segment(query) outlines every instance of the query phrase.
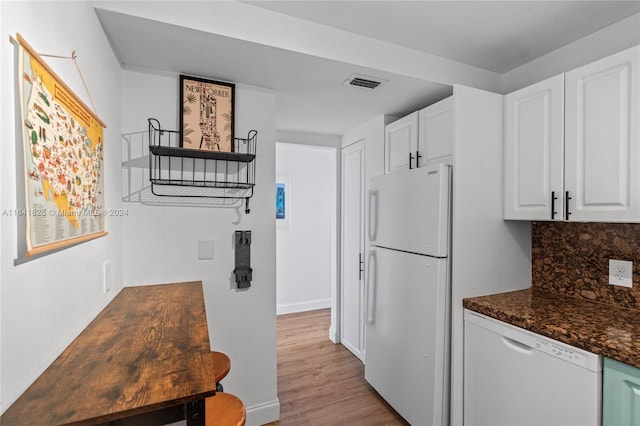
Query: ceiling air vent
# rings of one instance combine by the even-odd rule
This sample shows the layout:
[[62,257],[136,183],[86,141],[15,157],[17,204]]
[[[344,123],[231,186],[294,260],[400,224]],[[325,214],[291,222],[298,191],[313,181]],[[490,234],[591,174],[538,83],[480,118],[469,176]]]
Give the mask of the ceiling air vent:
[[364,88],[369,89],[374,89],[387,81],[385,80],[376,78],[368,76],[356,74],[352,74],[344,83],[346,85],[350,85]]

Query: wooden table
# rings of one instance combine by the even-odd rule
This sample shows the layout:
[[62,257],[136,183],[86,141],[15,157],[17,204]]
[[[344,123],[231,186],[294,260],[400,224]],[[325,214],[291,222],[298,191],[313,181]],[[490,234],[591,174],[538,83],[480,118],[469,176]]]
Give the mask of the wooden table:
[[204,398],[215,394],[215,385],[202,286],[201,282],[181,283],[124,288],[109,304],[0,418],[2,426],[20,425],[101,424],[152,424],[176,420],[165,416],[171,415],[186,419],[189,425],[204,425]]

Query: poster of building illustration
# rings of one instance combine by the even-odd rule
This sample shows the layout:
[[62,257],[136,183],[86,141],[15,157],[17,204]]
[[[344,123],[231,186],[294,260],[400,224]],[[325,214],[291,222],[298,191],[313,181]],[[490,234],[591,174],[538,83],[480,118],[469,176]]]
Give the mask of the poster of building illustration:
[[103,130],[105,126],[59,78],[37,54],[19,37],[19,67],[25,178],[25,213],[27,225],[27,255],[46,251],[105,235],[103,164]]
[[181,147],[184,148],[211,151],[230,152],[234,151],[233,119],[234,109],[234,93],[235,85],[210,80],[180,75],[180,101],[182,112],[180,117]]

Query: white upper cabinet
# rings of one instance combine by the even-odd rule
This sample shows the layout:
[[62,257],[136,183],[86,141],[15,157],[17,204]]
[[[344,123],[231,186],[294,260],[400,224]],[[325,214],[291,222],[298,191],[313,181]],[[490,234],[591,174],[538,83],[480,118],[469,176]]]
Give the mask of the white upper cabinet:
[[390,123],[385,128],[385,174],[425,166],[433,163],[450,161],[453,151],[453,96],[445,99]]
[[418,112],[416,111],[385,126],[385,173],[389,173],[397,171],[409,169],[415,167],[416,155],[418,151]]
[[640,222],[640,136],[639,132],[640,112],[640,69],[639,65],[640,45],[619,53],[512,93],[505,96],[505,219],[598,221],[607,222]]
[[564,214],[562,200],[563,195],[564,91],[564,75],[559,75],[512,93],[505,96],[505,219],[540,220],[561,220]]
[[449,163],[453,155],[454,103],[454,98],[451,96],[442,100],[419,111],[419,135],[418,139],[419,147],[419,151],[422,151],[418,165],[420,167],[440,162],[445,162]]
[[569,220],[588,221],[640,222],[640,136],[639,132],[640,114],[640,45],[577,69],[566,74],[565,141],[565,190],[570,198],[568,205]]

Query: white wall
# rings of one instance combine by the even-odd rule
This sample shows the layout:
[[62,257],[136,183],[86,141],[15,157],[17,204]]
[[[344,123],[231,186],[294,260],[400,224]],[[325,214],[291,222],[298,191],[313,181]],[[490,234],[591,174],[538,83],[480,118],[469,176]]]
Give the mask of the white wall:
[[341,136],[333,135],[315,134],[283,130],[276,130],[276,139],[278,142],[296,144],[327,147],[339,147],[341,142]]
[[[250,202],[251,214],[245,215],[243,205],[237,209],[229,208],[158,206],[126,203],[129,213],[125,227],[127,237],[124,244],[126,285],[132,285],[197,280],[203,281],[211,342],[214,349],[227,353],[232,361],[231,371],[224,381],[225,389],[241,398],[248,409],[248,425],[268,423],[279,418],[279,404],[277,399],[275,318],[276,312],[275,263],[275,92],[236,83],[235,135],[242,138],[251,129],[257,129],[256,178],[255,194]],[[148,117],[156,117],[165,129],[178,129],[178,75],[145,74],[124,70],[122,97],[123,133],[146,130]],[[253,270],[252,286],[246,290],[237,290],[231,277],[234,266],[233,235],[235,230],[252,230],[251,262]],[[198,244],[200,240],[214,240],[214,260],[198,260]],[[215,79],[215,75],[205,76]]]
[[276,182],[283,181],[287,183],[286,196],[288,202],[285,220],[277,220],[278,224],[276,228],[277,314],[283,314],[330,307],[331,287],[335,285],[336,275],[336,148],[330,148],[278,142],[276,146]]
[[[25,236],[19,228],[15,217],[0,216],[0,230],[1,346],[1,377],[2,412],[6,410],[119,291],[123,282],[123,218],[107,217],[107,236],[56,252],[25,261],[23,252],[18,250]],[[23,176],[16,176],[16,162],[22,162],[21,145],[21,133],[16,131],[16,93],[14,89],[16,76],[15,47],[8,42],[9,36],[19,32],[37,52],[67,56],[75,49],[78,63],[86,81],[98,114],[107,125],[105,132],[105,161],[104,165],[106,208],[120,209],[120,107],[121,71],[90,3],[86,2],[2,2],[0,19],[1,109],[0,139],[3,143],[0,158],[0,210],[25,208],[16,201],[21,195],[16,193],[17,182]],[[47,62],[82,99],[86,104],[91,105],[80,78],[71,60],[44,58]],[[102,263],[111,261],[113,289],[107,294],[102,293]]]
[[640,13],[638,13],[584,37],[570,44],[519,67],[501,76],[502,93],[509,93],[513,91],[561,73],[568,71],[636,45],[640,44]]
[[525,221],[503,221],[503,96],[467,87],[456,85],[454,89],[455,133],[454,146],[452,238],[452,358],[452,391],[451,395],[452,415],[452,425],[462,425],[463,369],[463,298],[502,292],[531,287],[531,250],[530,223]]

